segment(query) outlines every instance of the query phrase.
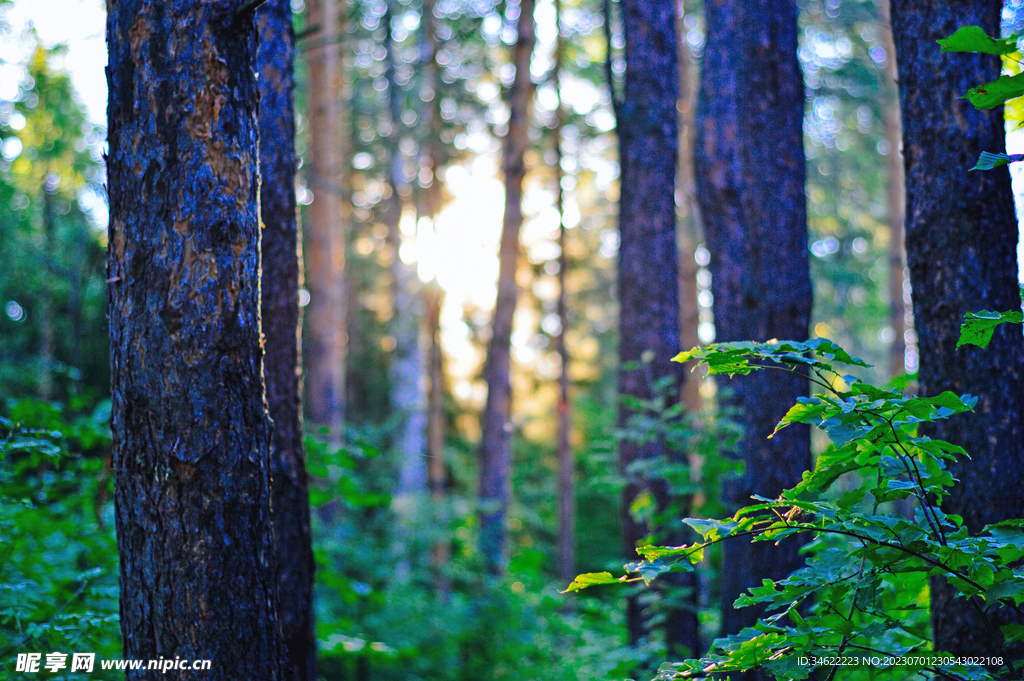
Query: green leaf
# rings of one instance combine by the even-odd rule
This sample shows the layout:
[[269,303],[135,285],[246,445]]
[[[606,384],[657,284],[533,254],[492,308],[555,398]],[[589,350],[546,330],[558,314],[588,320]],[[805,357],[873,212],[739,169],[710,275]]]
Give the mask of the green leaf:
[[984,151],[980,153],[978,161],[970,170],[989,170],[1006,165],[1013,162],[1024,161],[1024,154],[1009,155],[1004,153],[993,153]]
[[1016,624],[1008,624],[1000,627],[1001,630],[1004,636],[1004,644],[1008,645],[1016,641],[1024,640],[1024,625]]
[[806,342],[807,346],[814,350],[816,354],[839,362],[854,366],[867,367],[871,366],[861,359],[850,355],[841,347],[832,341],[824,338],[816,338]]
[[957,344],[957,348],[963,345],[971,344],[985,348],[990,342],[996,326],[1005,323],[1024,323],[1024,313],[1020,310],[1014,310],[1002,312],[994,312],[983,310],[975,313],[967,313],[961,326],[961,334]]
[[958,29],[951,37],[938,40],[942,52],[970,52],[997,55],[1005,55],[1016,51],[1016,41],[990,38],[979,26],[969,26]]
[[638,547],[637,552],[647,560],[656,559],[664,557],[685,556],[691,564],[699,564],[703,559],[705,545],[697,544],[670,547],[649,545]]
[[777,433],[784,428],[793,423],[818,423],[821,419],[821,414],[825,407],[819,400],[803,398],[798,398],[800,401],[788,410],[773,432],[769,437],[770,440]]
[[1024,73],[1013,76],[1001,76],[996,80],[971,89],[961,98],[969,100],[976,109],[991,109],[1003,104],[1008,100],[1024,95]]
[[578,575],[567,588],[560,593],[567,593],[571,591],[578,591],[591,586],[630,581],[638,581],[624,577],[616,578],[609,572],[605,571],[594,573],[586,573]]

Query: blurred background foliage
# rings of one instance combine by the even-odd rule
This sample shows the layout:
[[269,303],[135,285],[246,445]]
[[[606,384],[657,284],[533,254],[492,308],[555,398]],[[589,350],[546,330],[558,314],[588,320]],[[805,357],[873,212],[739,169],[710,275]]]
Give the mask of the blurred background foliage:
[[[315,617],[324,679],[432,680],[624,678],[663,644],[626,648],[621,588],[563,597],[556,569],[556,390],[555,237],[551,137],[557,100],[547,79],[554,39],[552,3],[540,3],[537,18],[541,38],[532,73],[538,85],[529,152],[520,302],[514,335],[515,452],[511,566],[503,579],[484,577],[475,547],[477,414],[482,406],[481,367],[490,311],[471,298],[447,301],[445,317],[444,463],[449,477],[442,504],[419,502],[399,531],[392,502],[398,462],[388,369],[394,347],[390,264],[399,256],[382,225],[389,193],[385,144],[392,132],[385,72],[384,1],[349,0],[345,34],[352,157],[348,280],[351,303],[347,445],[331,448],[316,437],[307,438],[317,569]],[[89,121],[62,62],[65,48],[8,25],[0,2],[0,39],[20,46],[21,61],[2,66],[20,77],[15,95],[0,99],[0,657],[6,661],[17,650],[95,651],[102,657],[120,657],[116,556],[109,462],[109,376],[106,326],[103,128]],[[715,515],[718,479],[731,471],[718,452],[733,436],[728,417],[715,413],[713,390],[704,390],[705,412],[697,420],[651,403],[626,429],[615,431],[614,265],[618,243],[613,216],[618,195],[613,124],[604,76],[603,12],[600,0],[564,0],[561,31],[565,39],[566,121],[562,132],[567,203],[570,375],[574,390],[572,446],[576,457],[578,525],[576,562],[583,572],[619,568],[623,562],[618,511],[621,485],[614,454],[616,438],[667,436],[701,473],[695,477],[659,463],[680,493],[700,500],[692,512]],[[879,383],[894,378],[894,367],[916,370],[912,318],[894,324],[890,280],[894,245],[885,158],[898,153],[887,135],[887,107],[895,107],[895,89],[887,82],[883,23],[875,0],[803,0],[800,56],[807,88],[805,134],[816,335],[832,338],[876,366]],[[443,50],[437,141],[443,173],[423,177],[414,161],[426,145],[420,61],[424,50],[419,1],[403,0],[392,23],[399,58],[396,73],[402,124],[403,183],[415,203],[433,186],[454,213],[473,176],[494,171],[509,113],[500,96],[511,81],[509,55],[518,9],[516,2],[436,2],[434,13]],[[696,249],[702,342],[714,340],[706,249]],[[686,1],[680,40],[699,63],[704,41],[699,3]],[[716,599],[705,596],[701,618],[707,639],[717,634]],[[299,152],[308,147],[300,59],[298,63]],[[294,1],[300,56],[309,34],[301,0]],[[701,577],[705,593],[714,594],[716,557],[711,555]],[[315,189],[299,183],[299,202],[307,206]],[[451,558],[440,565],[431,556],[444,543]],[[671,601],[671,592],[645,596]]]

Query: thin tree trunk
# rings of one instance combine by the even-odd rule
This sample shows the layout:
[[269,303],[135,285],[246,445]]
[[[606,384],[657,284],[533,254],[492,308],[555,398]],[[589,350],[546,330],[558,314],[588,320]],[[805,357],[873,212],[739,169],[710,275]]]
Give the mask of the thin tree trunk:
[[343,21],[339,13],[340,0],[309,0],[307,4],[307,24],[320,28],[315,41],[306,50],[308,66],[308,109],[311,142],[306,162],[308,184],[313,188],[314,200],[308,211],[309,223],[306,227],[305,268],[307,288],[310,294],[304,352],[309,418],[314,426],[328,428],[334,441],[340,439],[344,416],[347,331],[347,301],[345,293],[345,235],[347,214],[343,195],[344,165],[347,161],[347,138],[343,131],[341,41]]
[[886,54],[883,115],[884,138],[890,149],[885,160],[887,182],[886,189],[887,217],[890,229],[889,278],[890,308],[890,326],[895,334],[890,352],[889,377],[894,378],[905,372],[906,336],[909,326],[906,322],[906,310],[904,289],[906,262],[904,223],[905,219],[905,194],[904,159],[901,151],[902,127],[897,77],[896,56],[890,21],[890,0],[877,0],[880,20],[881,38]]
[[444,458],[445,424],[444,401],[443,355],[440,333],[440,314],[444,299],[444,291],[435,281],[426,283],[424,290],[426,302],[426,332],[429,343],[428,375],[429,379],[427,439],[428,480],[435,521],[442,532],[442,538],[435,541],[432,550],[435,590],[442,599],[446,599],[451,590],[445,571],[450,558],[450,543],[447,537],[449,522],[446,511],[447,475]]
[[[706,4],[707,35],[697,116],[696,165],[698,198],[711,257],[712,287],[717,341],[806,340],[812,303],[808,261],[803,136],[804,86],[797,58],[797,10],[795,0],[731,0]],[[788,429],[770,440],[766,439],[788,407],[807,392],[807,380],[780,372],[760,372],[722,383],[733,395],[731,403],[743,410],[740,419],[745,435],[736,452],[746,465],[743,476],[722,490],[726,502],[738,506],[749,502],[753,493],[772,498],[798,482],[810,463],[809,429]],[[780,579],[803,565],[797,540],[780,544],[730,542],[724,545],[722,585],[722,635],[730,635],[753,623],[760,612],[755,608],[734,609],[735,598],[765,578]]]
[[[1002,110],[977,111],[959,96],[970,88],[997,79],[1001,68],[997,56],[941,53],[934,42],[965,26],[980,26],[990,35],[999,35],[1002,0],[902,0],[892,5],[892,25],[898,61],[907,188],[906,248],[913,291],[913,309],[920,350],[919,389],[926,397],[947,390],[979,396],[974,413],[932,425],[926,434],[963,446],[972,457],[950,466],[951,474],[959,481],[942,503],[943,511],[962,516],[965,526],[975,533],[987,524],[1024,514],[1024,392],[1024,345],[1019,327],[1006,325],[997,330],[987,350],[970,346],[956,349],[963,314],[979,310],[1018,310],[1021,304],[1016,254],[1017,234],[1010,177],[1007,171],[968,172],[981,151],[1004,152],[1005,142]],[[932,620],[935,650],[960,655],[1000,655],[984,621],[941,580],[932,581]],[[994,627],[1012,620],[1002,611],[992,616]]]
[[75,371],[73,381],[75,395],[82,395],[85,371],[82,349],[82,295],[84,287],[83,281],[86,271],[86,251],[89,227],[81,217],[76,221],[78,230],[76,239],[74,264],[69,274],[69,311],[72,327],[72,337],[71,360]]
[[[441,530],[441,537],[434,541],[432,551],[435,591],[442,601],[447,600],[451,587],[445,571],[452,551],[448,534],[450,523],[447,511],[447,473],[444,456],[446,421],[444,405],[444,358],[441,337],[440,319],[444,300],[444,291],[439,285],[435,274],[434,279],[424,283],[423,295],[425,307],[424,317],[425,333],[428,345],[427,360],[428,397],[427,414],[427,473],[435,526]],[[440,70],[437,60],[439,46],[435,27],[434,0],[423,0],[421,17],[423,48],[425,52],[422,126],[426,131],[425,153],[422,162],[429,171],[430,183],[421,194],[418,214],[429,219],[432,229],[436,230],[435,221],[441,209],[441,182],[439,175],[442,162],[440,97],[436,95],[441,88]]]
[[398,537],[399,572],[408,572],[411,556],[409,552],[412,530],[409,525],[427,491],[426,448],[426,403],[423,354],[420,339],[420,321],[422,317],[415,266],[405,263],[399,256],[403,239],[400,226],[404,205],[403,195],[409,194],[400,144],[403,126],[401,96],[397,81],[395,47],[391,24],[398,8],[396,0],[388,0],[383,20],[385,30],[386,70],[391,128],[386,144],[390,165],[388,182],[391,192],[384,218],[388,231],[387,240],[395,254],[391,266],[391,289],[394,311],[390,323],[390,329],[396,343],[390,359],[391,413],[398,421],[392,443],[397,457],[398,477],[394,505],[399,524],[396,532]]
[[553,73],[553,82],[557,99],[556,120],[553,136],[553,145],[555,152],[554,176],[556,188],[556,207],[559,217],[558,254],[558,287],[557,310],[559,325],[556,346],[560,361],[558,415],[558,467],[559,471],[558,496],[559,527],[558,542],[558,566],[560,578],[567,583],[575,577],[575,522],[576,518],[574,478],[574,460],[570,442],[571,428],[570,387],[568,368],[570,360],[566,342],[568,323],[566,283],[566,271],[569,263],[565,253],[567,229],[564,218],[564,193],[562,185],[562,132],[565,120],[561,89],[561,73],[565,42],[561,30],[562,0],[554,0],[556,37]]
[[[686,0],[677,0],[677,41],[679,73],[679,161],[677,184],[678,210],[680,214],[679,226],[680,330],[681,349],[688,349],[699,346],[700,306],[698,300],[697,274],[699,269],[695,259],[696,250],[700,242],[701,231],[698,206],[695,195],[694,156],[693,146],[698,86],[698,67],[692,51],[686,41],[683,19],[688,12]],[[702,408],[699,377],[691,371],[695,365],[688,362],[683,373],[682,400],[691,414],[699,413]]]
[[296,170],[294,99],[294,35],[289,0],[270,0],[258,10],[259,47],[257,57],[260,74],[259,141],[261,219],[264,225],[262,237],[262,326],[265,337],[264,379],[269,413],[275,423],[271,443],[272,503],[276,548],[280,573],[281,620],[290,678],[296,681],[316,681],[316,644],[312,607],[313,578],[315,569],[311,543],[308,485],[303,447],[302,392],[300,351],[301,319],[299,295],[302,273],[296,197]]
[[[39,290],[39,335],[38,358],[39,367],[38,396],[45,401],[53,398],[54,334],[54,317],[53,286],[47,281]],[[44,186],[40,189],[41,203],[41,253],[47,255],[52,246],[54,229],[53,198]]]
[[487,573],[503,575],[507,565],[506,517],[511,497],[512,424],[511,419],[511,337],[517,294],[516,273],[519,251],[519,235],[523,221],[522,206],[523,181],[526,171],[524,156],[527,144],[530,107],[534,88],[530,75],[530,64],[535,41],[534,0],[521,0],[517,39],[514,49],[515,76],[508,93],[509,119],[503,152],[503,166],[505,186],[505,201],[499,258],[500,262],[496,301],[492,323],[492,337],[489,344],[484,374],[489,393],[481,420],[479,511],[480,531],[480,549]]
[[[615,101],[620,159],[620,185],[618,286],[620,315],[618,390],[620,397],[653,399],[656,380],[671,376],[678,388],[681,371],[669,361],[679,350],[679,282],[676,230],[675,183],[678,158],[678,121],[676,108],[679,84],[673,3],[651,3],[638,0],[621,1],[626,69],[621,101]],[[629,470],[636,460],[667,460],[669,454],[661,438],[644,443],[626,440],[619,441],[619,467],[628,484],[623,492],[621,513],[625,554],[635,558],[637,545],[650,531],[646,523],[635,520],[630,509],[640,493],[652,494],[659,509],[668,507],[668,488],[664,480],[649,480]],[[636,644],[649,633],[650,627],[636,595],[627,600],[627,625],[631,643]],[[696,614],[672,613],[679,618],[667,624],[666,636],[675,645],[685,629],[693,639],[681,644],[695,650]],[[617,425],[624,428],[634,412],[620,402]],[[670,404],[678,396],[667,395]]]
[[[270,423],[264,404],[260,318],[260,229],[258,216],[256,34],[252,14],[235,15],[236,4],[197,4],[180,0],[109,2],[108,35],[110,248],[108,262],[112,388],[112,424],[116,519],[120,562],[121,623],[125,659],[210,659],[214,666],[203,675],[210,680],[255,679],[279,680],[285,677],[284,649],[278,617],[278,575],[271,519]],[[127,671],[130,680],[167,678],[160,670]]]

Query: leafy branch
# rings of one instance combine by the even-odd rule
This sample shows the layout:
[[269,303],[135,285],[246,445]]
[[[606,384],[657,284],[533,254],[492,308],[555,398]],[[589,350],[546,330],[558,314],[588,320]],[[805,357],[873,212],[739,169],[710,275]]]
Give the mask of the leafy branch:
[[[727,540],[780,541],[797,534],[813,534],[806,566],[782,580],[767,580],[736,600],[736,608],[762,604],[767,613],[755,627],[717,641],[706,656],[663,668],[659,679],[690,678],[707,674],[760,668],[781,679],[810,679],[813,671],[800,658],[821,657],[849,650],[873,651],[902,661],[890,669],[902,679],[920,670],[964,681],[998,678],[1020,678],[1003,645],[1024,635],[1011,624],[998,631],[989,618],[989,609],[1002,605],[1019,611],[1024,599],[1024,573],[1017,562],[1024,558],[1024,521],[1011,520],[985,527],[979,535],[971,535],[958,516],[944,514],[940,505],[947,489],[955,483],[946,465],[967,452],[955,445],[918,434],[920,425],[970,412],[977,399],[947,392],[931,397],[907,397],[840,373],[837,365],[868,366],[829,340],[817,339],[805,342],[729,343],[691,350],[674,358],[681,363],[695,358],[713,374],[741,375],[768,369],[797,372],[823,391],[800,399],[779,422],[775,432],[799,422],[814,425],[827,433],[832,443],[798,484],[775,499],[758,498],[726,520],[691,518],[683,520],[703,538],[698,543],[676,546],[645,546],[638,549],[641,560],[627,564],[621,577],[607,572],[580,575],[566,589],[571,592],[601,584],[653,580],[663,573],[693,570],[709,547]],[[982,620],[995,650],[1003,651],[1003,676],[982,668],[933,663],[939,654],[915,664],[906,654],[930,650],[925,595],[929,578],[945,578]],[[1018,321],[1019,317],[979,313],[969,318],[964,331],[979,339],[1003,321]],[[912,497],[917,505],[914,519],[878,511],[888,503]]]

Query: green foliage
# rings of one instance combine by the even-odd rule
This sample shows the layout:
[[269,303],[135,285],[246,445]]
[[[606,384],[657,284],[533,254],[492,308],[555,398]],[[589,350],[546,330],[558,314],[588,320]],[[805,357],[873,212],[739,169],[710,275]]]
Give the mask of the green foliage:
[[[1021,71],[1021,55],[1016,46],[1020,36],[1011,35],[1005,39],[994,39],[987,36],[982,28],[975,26],[961,28],[948,38],[937,41],[944,52],[978,53],[1001,56],[1004,66],[1004,73],[996,80],[970,89],[961,98],[969,100],[976,109],[992,109],[1001,105],[1007,105],[1006,119],[1017,121],[1018,125],[1024,120],[1021,114],[1021,98],[1024,94],[1024,75]],[[1010,155],[1003,153],[981,152],[978,162],[970,170],[988,170],[1024,160],[1024,155]]]
[[0,333],[5,340],[0,350],[0,399],[36,394],[51,396],[79,394],[87,387],[104,394],[108,393],[109,367],[106,332],[106,286],[104,282],[105,235],[93,221],[103,213],[102,131],[88,124],[68,74],[56,66],[61,49],[44,49],[33,34],[36,47],[26,64],[15,100],[0,102],[0,226]]
[[966,314],[961,329],[961,334],[957,344],[958,348],[963,345],[976,345],[984,348],[988,346],[996,327],[1004,323],[1012,323],[1021,324],[1024,320],[1024,315],[1021,310],[1001,312],[992,312],[983,310],[978,312]]
[[981,152],[978,162],[969,170],[990,170],[1014,162],[1018,162],[1024,160],[1024,155],[1020,154],[1009,155],[1004,153]]
[[982,28],[975,26],[961,28],[948,38],[937,41],[941,47],[941,52],[972,52],[996,55],[1003,55],[1013,53],[1016,49],[1016,39],[994,39],[987,36]]
[[[109,455],[109,402],[103,401],[92,409],[81,403],[66,411],[62,405],[35,400],[23,400],[9,404],[6,416],[0,419],[0,618],[0,656],[6,665],[17,652],[95,652],[101,658],[120,658],[121,647],[118,623],[117,550],[112,523],[113,511],[107,488],[111,477],[105,461]],[[96,676],[75,674],[63,678],[88,679]]]
[[[576,590],[595,584],[642,579],[648,583],[662,573],[692,570],[707,549],[727,540],[780,542],[795,535],[812,534],[806,567],[779,581],[768,580],[738,599],[735,607],[764,606],[767,611],[755,627],[716,641],[705,657],[662,667],[659,679],[687,678],[759,668],[780,679],[804,679],[813,673],[812,659],[846,657],[864,661],[858,666],[842,667],[843,678],[919,678],[925,673],[956,679],[1003,678],[1008,674],[950,661],[931,649],[927,618],[928,579],[945,578],[959,594],[960,606],[984,613],[998,605],[1019,610],[1024,600],[1024,575],[1019,562],[1024,556],[1024,521],[1008,521],[985,527],[978,535],[971,534],[958,517],[942,513],[941,500],[954,481],[947,469],[948,462],[967,453],[961,447],[920,435],[918,426],[971,411],[978,398],[946,392],[931,398],[909,397],[839,374],[836,364],[865,366],[829,340],[819,339],[806,342],[726,343],[679,354],[677,361],[697,358],[714,374],[743,374],[763,370],[793,371],[805,376],[821,392],[797,402],[778,425],[777,431],[794,423],[812,424],[827,433],[832,443],[798,485],[774,499],[758,498],[726,520],[686,519],[686,523],[702,536],[702,541],[687,545],[642,547],[640,561],[625,565],[627,575],[617,578],[609,573],[580,576],[570,587]],[[993,633],[991,651],[1009,665],[1003,645],[1020,636],[1019,626]],[[917,507],[913,518],[886,511],[894,505],[909,500]],[[896,661],[877,665],[866,660],[874,657]],[[821,670],[832,679],[838,667]]]

